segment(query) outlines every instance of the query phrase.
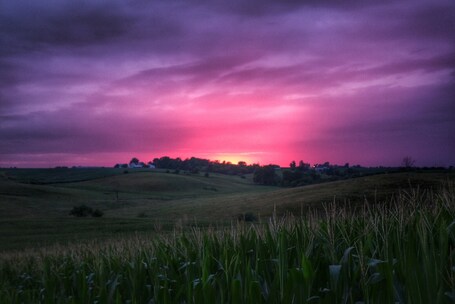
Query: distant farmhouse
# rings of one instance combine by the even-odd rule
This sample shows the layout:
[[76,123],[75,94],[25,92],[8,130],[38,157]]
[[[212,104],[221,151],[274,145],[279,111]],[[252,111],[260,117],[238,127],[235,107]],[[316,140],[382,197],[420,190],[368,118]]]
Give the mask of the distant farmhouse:
[[117,164],[113,167],[116,168],[127,168],[130,166],[127,164]]
[[316,172],[321,173],[325,172],[329,170],[329,167],[323,166],[318,166],[320,167],[315,167],[314,169]]
[[116,168],[129,168],[133,169],[140,168],[145,168],[154,169],[156,168],[154,164],[152,162],[148,162],[146,165],[144,162],[140,162],[137,158],[133,158],[128,164],[117,164],[113,167]]
[[144,168],[146,167],[145,163],[141,162],[135,163],[130,162],[129,164],[129,168]]
[[329,170],[331,166],[329,162],[327,162],[323,164],[315,164],[314,166],[314,170],[319,173],[323,173],[329,171]]

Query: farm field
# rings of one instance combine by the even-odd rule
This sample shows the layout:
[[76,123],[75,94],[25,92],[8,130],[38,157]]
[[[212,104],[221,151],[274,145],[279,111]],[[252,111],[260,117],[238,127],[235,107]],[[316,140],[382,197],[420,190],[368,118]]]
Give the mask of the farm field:
[[[132,170],[126,175],[122,169],[100,169],[21,169],[0,171],[0,240],[2,249],[23,247],[85,239],[104,237],[121,233],[137,233],[165,229],[170,230],[179,219],[194,223],[199,220],[194,216],[199,214],[198,201],[206,199],[211,200],[227,196],[252,193],[256,194],[278,189],[274,187],[260,187],[253,184],[250,177],[244,178],[213,174],[208,177],[201,175],[172,174],[158,171],[142,170]],[[71,209],[82,204],[102,210],[105,215],[101,218],[75,218],[68,215]],[[222,220],[229,218],[224,216]]]
[[[0,249],[18,249],[51,244],[57,242],[69,242],[113,236],[119,234],[152,232],[158,230],[172,230],[175,225],[186,226],[227,225],[236,221],[241,214],[250,213],[259,220],[268,218],[275,212],[280,215],[290,212],[297,216],[311,208],[321,208],[323,203],[329,203],[335,201],[339,204],[362,204],[366,198],[370,202],[387,199],[398,191],[416,187],[436,189],[445,181],[452,179],[455,174],[439,172],[385,174],[295,188],[283,188],[255,185],[250,175],[243,178],[218,174],[211,174],[207,178],[203,174],[191,175],[166,173],[165,171],[131,170],[126,175],[122,169],[92,168],[88,169],[0,169]],[[75,218],[69,215],[70,209],[83,204],[101,210],[105,215],[100,218]]]
[[[377,175],[295,188],[268,187],[255,185],[249,175],[245,178],[213,174],[190,175],[141,170],[126,173],[110,169],[56,169],[61,170],[81,170],[58,181],[51,169],[37,171],[30,175],[25,170],[0,170],[1,217],[0,222],[0,299],[2,303],[300,303],[451,303],[455,300],[455,193],[454,174],[449,172],[407,172]],[[103,217],[74,218],[68,214],[72,207],[81,204],[102,210]],[[238,221],[239,214],[254,214],[254,221]]]

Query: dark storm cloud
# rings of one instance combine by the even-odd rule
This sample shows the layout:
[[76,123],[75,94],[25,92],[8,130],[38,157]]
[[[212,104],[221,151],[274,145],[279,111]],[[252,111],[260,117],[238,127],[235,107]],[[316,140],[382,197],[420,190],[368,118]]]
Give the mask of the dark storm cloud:
[[3,87],[8,87],[15,84],[19,82],[20,80],[15,74],[15,66],[12,64],[8,62],[0,60],[0,72],[1,70],[0,77],[0,88]]
[[126,33],[131,26],[133,22],[132,18],[117,11],[111,6],[107,6],[81,5],[77,3],[66,3],[59,7],[53,8],[48,6],[41,7],[35,4],[17,3],[17,7],[12,7],[10,12],[5,6],[0,21],[2,48],[2,53],[12,55],[18,52],[23,52],[32,51],[51,46],[78,46],[89,45],[95,43],[102,43],[120,36]]
[[448,42],[455,43],[454,39],[451,39],[455,30],[455,13],[453,1],[447,1],[443,3],[434,3],[419,7],[419,9],[410,14],[410,19],[406,30],[415,35],[424,36],[433,39],[437,38],[440,39],[445,39],[449,38]]
[[147,124],[147,117],[135,117],[128,120],[124,117],[112,118],[120,114],[120,111],[112,111],[98,114],[94,113],[92,105],[82,104],[68,109],[57,111],[53,113],[45,112],[36,112],[25,115],[8,115],[0,116],[1,123],[0,141],[4,143],[0,147],[0,154],[10,154],[16,152],[19,145],[22,151],[27,151],[27,153],[45,153],[51,151],[55,153],[85,153],[118,151],[150,149],[150,143],[160,142],[160,145],[170,149],[174,148],[176,143],[173,139],[177,136],[184,138],[191,135],[182,125],[175,123],[167,128],[168,122],[165,118],[157,118],[154,125]]
[[158,41],[171,35],[179,35],[182,30],[178,21],[170,20],[164,17],[160,6],[148,6],[145,12],[132,11],[128,6],[119,1],[103,1],[101,2],[87,2],[27,3],[17,2],[13,4],[4,5],[0,14],[0,38],[1,44],[0,55],[6,55],[13,56],[19,53],[45,50],[60,47],[65,48],[68,52],[73,47],[83,47],[118,43],[121,47],[122,43],[134,42],[136,38],[140,40],[145,37],[150,40]]
[[333,71],[333,63],[328,60],[312,60],[301,64],[275,67],[249,67],[241,69],[237,71],[224,70],[224,74],[220,75],[219,82],[233,85],[237,85],[243,83],[252,83],[292,85],[296,85],[303,84],[307,87],[319,85],[322,83],[327,87],[332,87],[344,82],[349,81],[369,80],[387,76],[402,75],[418,71],[428,73],[447,70],[455,70],[455,53],[450,53],[427,58],[406,58],[399,61],[384,64],[378,63],[376,67],[366,68],[362,67],[342,66]]
[[[418,88],[400,88],[386,89],[378,87],[358,92],[357,96],[349,96],[356,101],[348,108],[344,107],[348,102],[340,98],[325,101],[318,109],[315,114],[319,119],[324,115],[329,118],[320,127],[319,136],[306,139],[296,142],[296,148],[303,152],[309,146],[320,151],[325,158],[341,162],[346,159],[342,157],[343,153],[357,149],[364,152],[354,161],[364,162],[372,155],[377,155],[382,165],[397,164],[406,155],[412,155],[422,166],[431,164],[448,165],[455,147],[455,118],[452,114],[455,110],[455,87],[452,83],[444,85],[424,86]],[[311,128],[315,121],[309,121],[304,128]],[[376,154],[381,150],[380,156]]]
[[[419,151],[412,151],[416,148],[416,144],[424,142],[436,152],[441,149],[451,150],[455,148],[455,136],[453,132],[455,124],[455,119],[452,114],[455,109],[453,102],[455,95],[455,88],[451,85],[440,85],[417,88],[396,88],[385,93],[381,88],[373,89],[359,93],[358,100],[369,100],[363,104],[358,103],[355,108],[343,111],[343,101],[338,106],[333,104],[330,110],[339,113],[342,118],[327,128],[323,138],[327,140],[333,140],[349,142],[359,142],[380,140],[382,145],[388,149],[392,149],[396,146],[409,146],[409,153],[419,154]],[[391,101],[393,99],[393,106],[387,106]],[[389,140],[392,138],[399,139],[394,141]],[[335,102],[340,103],[340,99]]]
[[3,70],[0,74],[0,88],[11,89],[15,88],[18,85],[30,83],[39,84],[58,87],[59,86],[67,84],[73,84],[93,82],[100,79],[95,75],[87,75],[87,73],[76,71],[53,70],[47,66],[46,68],[46,63],[41,65],[35,64],[34,65],[17,63],[7,63],[5,59],[4,65],[0,60],[0,70]]
[[194,1],[200,4],[202,3],[207,4],[215,10],[243,15],[253,17],[264,17],[272,15],[279,15],[291,11],[302,9],[310,9],[315,8],[320,9],[343,10],[361,9],[360,8],[382,5],[392,1],[385,1],[351,0],[340,1],[336,0],[327,0],[323,1],[319,0],[309,0],[305,1],[297,0],[284,0],[280,1],[270,0],[256,0],[246,1],[240,0],[224,1]]
[[240,56],[223,56],[206,58],[193,62],[165,67],[155,68],[140,71],[135,74],[117,81],[112,86],[118,86],[120,85],[126,87],[137,86],[144,86],[148,87],[161,82],[183,77],[185,78],[185,83],[192,83],[196,85],[201,83],[214,81],[225,73],[249,63],[258,58],[246,55]]
[[[144,149],[157,141],[166,147],[181,148],[200,132],[214,141],[223,142],[223,138],[234,138],[227,145],[257,151],[245,143],[263,142],[270,136],[260,130],[267,122],[276,129],[283,143],[298,142],[296,151],[302,151],[309,142],[337,152],[330,144],[344,140],[380,155],[380,145],[370,139],[375,137],[386,147],[400,146],[400,154],[407,146],[415,148],[424,138],[435,149],[454,137],[448,131],[455,127],[451,114],[454,109],[455,42],[455,4],[451,1],[271,1],[273,0],[192,1],[84,1],[76,3],[70,1],[0,2],[0,152],[9,160],[14,153],[87,153]],[[254,135],[240,138],[221,133],[228,128],[232,135],[247,129]],[[453,145],[445,144],[444,163],[454,162],[446,150],[455,152]],[[290,131],[280,127],[289,121],[294,124]],[[354,155],[354,150],[344,146],[345,155]],[[374,163],[374,156],[365,162]],[[200,130],[214,130],[211,134]],[[209,143],[201,143],[214,150]]]
[[448,54],[439,55],[429,58],[414,58],[404,59],[398,62],[395,62],[378,66],[364,72],[374,74],[378,73],[383,75],[412,72],[417,70],[421,70],[427,72],[432,72],[440,70],[450,69],[455,70],[455,53],[446,53]]

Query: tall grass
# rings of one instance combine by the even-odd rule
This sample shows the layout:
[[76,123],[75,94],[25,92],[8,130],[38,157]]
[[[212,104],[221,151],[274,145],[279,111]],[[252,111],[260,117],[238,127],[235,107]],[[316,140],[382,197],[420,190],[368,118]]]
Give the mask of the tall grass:
[[434,192],[415,189],[400,193],[386,202],[367,203],[358,208],[338,207],[336,203],[327,205],[322,213],[314,211],[301,218],[275,216],[263,223],[254,225],[236,224],[226,229],[180,229],[156,238],[137,237],[100,244],[89,244],[24,253],[5,253],[1,256],[0,303],[310,303],[455,303],[455,191],[452,183]]

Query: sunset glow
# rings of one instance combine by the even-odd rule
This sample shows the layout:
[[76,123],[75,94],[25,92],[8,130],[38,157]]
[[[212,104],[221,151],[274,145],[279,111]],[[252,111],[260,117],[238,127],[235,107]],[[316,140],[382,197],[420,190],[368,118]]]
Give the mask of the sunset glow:
[[219,162],[223,162],[223,161],[232,163],[233,164],[237,164],[241,161],[243,161],[249,164],[253,163],[259,159],[259,157],[249,156],[251,155],[245,154],[216,154],[209,156],[206,158],[213,160],[218,160]]
[[26,4],[19,1],[0,1],[0,166],[43,167],[62,165],[111,166],[119,162],[126,162],[134,156],[146,161],[163,156],[187,158],[192,156],[222,161],[288,165],[290,161],[345,163],[368,165],[399,165],[404,156],[411,155],[420,166],[449,166],[455,163],[455,1],[401,1],[381,3],[374,1],[319,2],[227,1],[202,2],[189,0],[180,2],[156,1],[100,1],[75,4],[71,1],[38,1]]

